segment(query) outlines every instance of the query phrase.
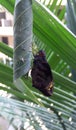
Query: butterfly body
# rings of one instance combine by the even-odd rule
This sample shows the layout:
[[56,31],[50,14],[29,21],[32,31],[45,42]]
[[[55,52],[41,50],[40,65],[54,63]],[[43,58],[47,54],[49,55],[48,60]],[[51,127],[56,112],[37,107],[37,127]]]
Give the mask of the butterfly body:
[[52,74],[51,69],[46,59],[46,58],[45,54],[42,50],[38,52],[34,57],[33,65],[31,73],[32,79],[32,86],[40,90],[44,95],[48,96],[52,95],[53,91],[53,78]]

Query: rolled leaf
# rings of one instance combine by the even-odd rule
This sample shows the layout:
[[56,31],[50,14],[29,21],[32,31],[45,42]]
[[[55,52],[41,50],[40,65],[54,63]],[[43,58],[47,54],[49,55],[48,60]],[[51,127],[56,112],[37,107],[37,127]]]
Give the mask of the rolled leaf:
[[[67,15],[66,16],[67,23],[67,27],[76,35],[76,5],[75,0],[70,1],[72,0],[67,0],[67,4],[66,9],[67,13],[66,11]],[[76,69],[73,69],[71,66],[72,76],[74,81],[76,82]]]
[[33,22],[32,18],[33,20],[32,15],[32,0],[16,0],[15,4],[14,19],[14,79],[15,81],[18,77],[19,78],[24,75],[29,71],[31,63],[32,47],[32,20]]

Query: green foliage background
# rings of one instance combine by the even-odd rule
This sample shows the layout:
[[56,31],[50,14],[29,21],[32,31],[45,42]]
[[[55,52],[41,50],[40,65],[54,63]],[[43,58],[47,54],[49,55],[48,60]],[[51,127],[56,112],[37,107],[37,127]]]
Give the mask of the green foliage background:
[[[14,85],[13,80],[13,71],[12,67],[10,67],[1,63],[0,64],[0,90],[3,90],[14,95],[17,99],[8,99],[0,97],[0,104],[2,104],[0,109],[2,115],[10,120],[12,119],[14,120],[10,122],[16,127],[16,130],[18,126],[14,122],[15,117],[19,118],[22,122],[22,127],[24,126],[24,122],[27,122],[27,118],[29,121],[29,127],[33,126],[35,130],[42,130],[42,126],[45,126],[48,130],[52,129],[53,130],[75,130],[76,128],[76,95],[76,84],[69,75],[71,71],[70,67],[76,70],[76,36],[61,22],[63,21],[65,22],[64,18],[65,12],[65,7],[59,12],[60,7],[61,9],[61,0],[58,6],[56,6],[57,0],[54,0],[50,6],[50,4],[51,0],[49,2],[46,6],[45,4],[46,0],[42,3],[36,0],[33,0],[33,5],[32,3],[33,11],[33,30],[34,34],[33,39],[35,43],[38,47],[38,49],[42,49],[45,50],[47,58],[48,61],[51,66],[54,78],[54,91],[53,96],[48,98],[48,97],[43,96],[39,91],[32,87],[31,80],[31,78],[22,78],[18,80]],[[0,0],[0,4],[2,4],[9,12],[13,14],[14,10],[14,5],[15,1],[13,0],[8,1],[6,0]],[[0,51],[7,55],[7,56],[12,58],[13,56],[13,51],[12,49],[1,42],[0,43]],[[35,111],[36,116],[32,115],[33,111]],[[39,121],[40,119],[43,123],[41,126]],[[12,105],[14,109],[9,109]],[[18,109],[19,113],[18,113],[14,110]],[[38,116],[38,121],[34,118]],[[70,3],[76,1],[71,1],[69,0]],[[68,6],[69,10],[72,7]],[[3,113],[1,110],[4,109]],[[72,12],[76,13],[74,10]],[[28,127],[25,129],[28,130]],[[24,100],[26,100],[25,104]],[[8,116],[10,113],[10,117]],[[71,4],[74,5],[75,7],[75,4]],[[34,121],[34,123],[31,122]]]

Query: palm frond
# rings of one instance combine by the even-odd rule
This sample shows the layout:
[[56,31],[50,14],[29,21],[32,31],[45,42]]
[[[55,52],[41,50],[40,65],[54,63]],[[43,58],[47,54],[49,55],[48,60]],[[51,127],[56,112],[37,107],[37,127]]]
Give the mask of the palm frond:
[[[62,115],[63,113],[59,112],[57,116],[56,111],[49,110],[51,109],[49,108],[47,109],[36,105],[36,104],[31,103],[30,105],[30,103],[26,101],[27,102],[23,103],[22,102],[11,99],[7,99],[0,97],[0,104],[1,108],[0,106],[1,115],[2,115],[8,119],[9,119],[9,120],[13,118],[12,125],[13,123],[16,127],[17,128],[18,126],[16,122],[17,122],[18,119],[18,121],[19,125],[21,121],[22,126],[24,127],[23,125],[26,124],[27,124],[28,121],[28,125],[29,124],[27,128],[27,125],[24,126],[26,127],[24,128],[28,130],[28,127],[29,129],[32,125],[32,129],[41,130],[43,130],[43,128],[47,130],[51,130],[49,129],[55,130],[53,129],[59,130],[63,129],[66,130],[66,127],[64,126],[67,126],[67,129],[71,129],[73,125],[73,130],[76,128],[75,124],[72,124],[72,120],[71,122],[70,119],[71,117],[66,118],[66,119],[65,121],[63,117],[62,119]],[[9,118],[9,114],[10,114],[10,118]],[[59,114],[61,113],[61,115]],[[66,114],[67,116],[67,113]]]
[[[15,127],[17,129],[18,125],[17,127],[16,119],[19,119],[19,124],[21,121],[21,128],[24,127],[24,122],[25,124],[25,128],[26,130],[30,129],[39,130],[43,130],[44,128],[48,130],[75,130],[76,128],[76,95],[76,82],[72,81],[69,77],[70,72],[71,74],[70,67],[70,66],[76,69],[76,57],[75,59],[76,51],[76,37],[69,29],[64,26],[54,14],[55,13],[50,11],[53,7],[49,3],[45,8],[45,6],[36,0],[34,2],[33,0],[34,21],[34,40],[39,49],[41,49],[45,50],[47,58],[49,63],[52,67],[53,70],[52,70],[54,78],[54,93],[52,97],[46,97],[42,95],[39,91],[32,87],[31,80],[31,78],[22,77],[15,85],[13,82],[13,72],[12,68],[9,67],[0,63],[0,90],[2,90],[6,91],[17,97],[17,100],[14,100],[0,97],[0,109],[2,116],[6,117],[9,121],[13,119],[12,123]],[[0,51],[1,51],[10,57],[13,57],[13,50],[10,48],[1,43],[1,46]],[[7,4],[6,6],[5,0],[1,0],[0,3],[3,1],[3,5],[12,13],[14,11],[8,8],[8,5],[9,1],[6,0]],[[10,1],[11,5],[14,10],[14,0]],[[55,8],[56,2],[55,0],[53,4]],[[19,101],[24,101],[25,99],[25,103]],[[50,10],[46,9],[48,7]],[[28,126],[27,125],[27,121],[28,123],[29,121]],[[45,4],[46,0],[44,3]]]

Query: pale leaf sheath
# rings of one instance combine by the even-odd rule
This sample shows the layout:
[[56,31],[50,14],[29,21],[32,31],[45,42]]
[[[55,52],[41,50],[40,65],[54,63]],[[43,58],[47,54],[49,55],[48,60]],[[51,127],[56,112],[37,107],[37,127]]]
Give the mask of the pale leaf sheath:
[[22,0],[18,2],[16,2],[14,14],[14,80],[15,80],[20,77],[24,75],[29,71],[31,62],[32,48],[32,20],[33,22],[32,18],[33,20],[32,13],[32,0]]

